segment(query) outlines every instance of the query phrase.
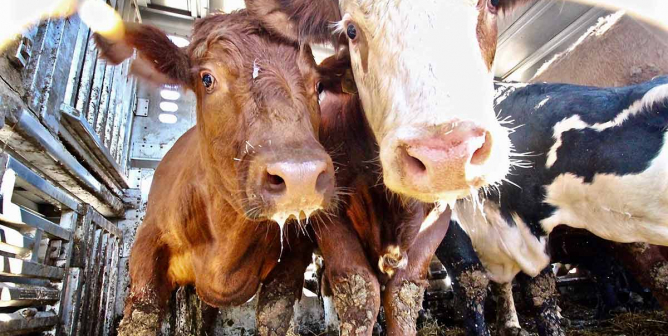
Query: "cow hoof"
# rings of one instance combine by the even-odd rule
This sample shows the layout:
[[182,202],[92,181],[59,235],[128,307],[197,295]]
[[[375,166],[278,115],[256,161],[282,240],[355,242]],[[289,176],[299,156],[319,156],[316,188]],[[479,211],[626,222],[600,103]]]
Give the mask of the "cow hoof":
[[499,328],[498,331],[498,336],[528,336],[531,334],[530,333],[523,329],[518,327],[506,327],[504,328]]

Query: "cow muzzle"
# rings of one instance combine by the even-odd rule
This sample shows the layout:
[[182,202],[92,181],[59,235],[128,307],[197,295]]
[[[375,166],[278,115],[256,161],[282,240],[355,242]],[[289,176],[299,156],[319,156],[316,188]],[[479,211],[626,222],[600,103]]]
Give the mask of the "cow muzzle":
[[471,122],[450,122],[431,129],[427,133],[420,129],[400,130],[387,136],[381,149],[381,161],[384,167],[390,167],[384,170],[384,181],[389,189],[425,202],[440,200],[450,201],[470,195],[472,191],[489,184],[486,174],[489,169],[508,169],[503,167],[490,167],[489,162],[494,146],[494,137],[492,132]]
[[266,208],[265,212],[267,217],[281,224],[285,223],[290,218],[301,220],[308,218],[313,213],[328,206],[334,193],[335,182],[333,165],[330,157],[323,153],[323,155],[311,155],[307,158],[302,160],[291,159],[287,160],[272,160],[260,165],[260,169],[254,169],[255,173],[256,185]]

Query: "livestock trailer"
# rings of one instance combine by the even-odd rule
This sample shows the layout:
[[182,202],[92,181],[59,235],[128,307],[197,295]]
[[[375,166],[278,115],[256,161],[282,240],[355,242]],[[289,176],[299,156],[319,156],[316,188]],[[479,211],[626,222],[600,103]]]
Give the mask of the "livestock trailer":
[[[113,335],[121,317],[128,284],[128,258],[134,235],[144,215],[153,172],[164,155],[179,137],[196,122],[194,96],[173,86],[154,87],[146,85],[129,75],[130,59],[115,67],[100,59],[90,30],[76,15],[66,18],[44,19],[16,38],[0,55],[0,266],[0,335],[39,334],[68,335]],[[565,50],[609,11],[584,5],[552,0],[526,6],[503,20],[500,28],[497,76],[503,79],[528,80],[553,54]],[[210,330],[222,335],[251,335],[254,331],[254,300],[233,309],[214,310],[199,301],[192,288],[181,288],[174,294],[162,328],[162,334],[190,335]],[[194,20],[216,10],[228,11],[243,7],[241,0],[107,0],[108,4],[117,10],[125,21],[151,23],[166,31],[177,45],[185,47]],[[322,331],[324,311],[317,295],[317,285],[313,285],[310,267],[303,298],[296,308],[296,316],[304,334]],[[426,296],[429,306],[441,306],[438,302],[449,299],[442,266],[435,262],[432,268],[434,290]],[[322,46],[314,49],[318,61],[332,53],[331,46]]]

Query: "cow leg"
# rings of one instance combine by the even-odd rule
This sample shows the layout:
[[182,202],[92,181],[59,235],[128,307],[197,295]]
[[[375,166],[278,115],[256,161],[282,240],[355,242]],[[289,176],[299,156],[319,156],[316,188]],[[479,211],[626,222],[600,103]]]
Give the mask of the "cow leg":
[[661,305],[664,311],[668,312],[668,256],[664,256],[662,249],[668,249],[644,243],[633,243],[629,244],[613,244],[613,249],[617,257],[625,268],[630,271],[635,278],[641,285],[650,289],[653,295]]
[[339,318],[340,336],[371,336],[380,306],[380,286],[376,274],[368,261],[364,250],[351,224],[343,218],[338,218],[326,224],[321,223],[316,228],[318,244],[324,258],[325,270],[325,277],[333,296],[333,302]]
[[563,336],[565,334],[560,324],[560,315],[556,297],[556,277],[552,271],[551,266],[544,268],[536,277],[530,277],[522,273],[518,274],[517,279],[521,286],[524,297],[529,306],[534,308],[536,315],[536,322],[539,335],[544,336]]
[[516,336],[523,335],[521,336],[529,335],[529,333],[521,328],[518,318],[514,301],[512,289],[512,282],[502,283],[491,282],[491,288],[494,295],[497,299],[497,332],[499,336]]
[[487,294],[487,288],[489,281],[486,272],[477,255],[468,236],[462,229],[457,222],[452,221],[444,239],[436,250],[436,255],[443,264],[452,280],[454,294],[459,306],[458,310],[462,318],[467,335],[476,335],[490,336],[484,317],[484,306]]
[[258,296],[258,302],[256,310],[256,322],[258,334],[262,336],[271,336],[294,335],[292,320],[295,302],[301,298],[304,281],[304,273],[311,261],[314,247],[307,237],[301,236],[289,226],[286,230],[287,239],[290,243],[284,250],[280,261],[272,270],[263,283]]
[[382,294],[383,305],[386,319],[387,336],[413,336],[417,334],[416,326],[419,311],[421,311],[425,288],[428,284],[427,279],[428,268],[435,252],[448,230],[450,219],[450,209],[441,215],[435,223],[419,233],[407,253],[408,260],[405,268],[397,270],[393,277],[388,281]]
[[118,329],[118,336],[155,336],[159,328],[159,322],[172,291],[176,289],[166,273],[169,266],[169,252],[166,246],[158,242],[156,238],[160,234],[156,227],[147,223],[139,228],[132,248],[129,266],[130,282],[130,291],[127,298],[123,318]]

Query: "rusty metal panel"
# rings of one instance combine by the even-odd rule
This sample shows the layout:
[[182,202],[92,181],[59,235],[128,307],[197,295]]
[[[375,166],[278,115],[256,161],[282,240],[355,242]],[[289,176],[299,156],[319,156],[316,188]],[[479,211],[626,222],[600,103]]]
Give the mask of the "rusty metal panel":
[[120,253],[120,249],[122,241],[119,237],[115,237],[113,241],[113,245],[110,268],[109,269],[109,279],[107,289],[107,303],[105,307],[105,314],[104,323],[102,331],[102,335],[109,335],[114,323],[115,316],[114,311],[117,297],[116,293],[119,271]]

